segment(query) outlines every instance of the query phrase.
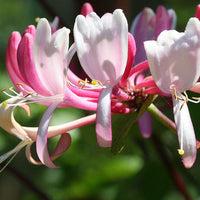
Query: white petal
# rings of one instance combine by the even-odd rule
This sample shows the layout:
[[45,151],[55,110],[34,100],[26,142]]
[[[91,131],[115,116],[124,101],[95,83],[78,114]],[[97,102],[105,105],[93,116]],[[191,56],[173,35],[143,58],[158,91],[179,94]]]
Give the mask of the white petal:
[[127,60],[128,50],[128,28],[126,19],[124,15],[121,10],[117,10],[112,14],[106,13],[101,19],[93,12],[89,14],[85,18],[82,16],[78,16],[76,19],[74,29],[74,34],[75,42],[77,47],[77,51],[80,62],[83,68],[90,78],[101,81],[104,85],[108,86],[112,86],[116,84],[120,79],[125,69],[126,64]]
[[51,95],[59,94],[63,94],[65,90],[65,81],[64,70],[66,66],[67,62],[66,56],[67,57],[69,38],[69,30],[65,28],[60,29],[51,35],[51,27],[46,19],[41,19],[38,24],[35,37],[33,48],[33,53],[35,66],[39,77],[42,83]]
[[111,98],[112,88],[106,88],[102,90],[99,98],[97,110],[96,129],[97,143],[98,141],[99,146],[104,147],[108,147],[112,146],[112,137],[111,118]]
[[171,87],[175,86],[178,91],[182,92],[191,88],[199,78],[200,74],[200,23],[196,18],[191,18],[187,24],[186,29],[184,33],[180,33],[174,30],[167,31],[163,31],[159,36],[157,41],[148,41],[144,42],[145,49],[147,56],[151,72],[154,79],[157,85],[163,92],[167,93],[171,93]]
[[[185,103],[181,109],[183,102],[184,101],[176,100],[173,95],[173,103],[174,117],[177,129],[178,138],[180,147],[180,149],[184,151],[184,154],[182,155],[183,163],[186,168],[188,168],[192,167],[193,163],[195,162],[197,149],[196,144],[196,139],[194,131],[192,122],[190,116],[187,104]],[[180,94],[176,94],[178,95],[183,98],[184,98],[184,96]]]
[[4,102],[0,104],[0,127],[2,128],[9,133],[16,136],[17,137],[22,140],[25,140],[29,138],[25,131],[23,130],[22,126],[18,123],[16,121],[13,115],[14,110],[16,106],[14,105],[21,101],[20,99],[16,97],[17,98],[11,98]]

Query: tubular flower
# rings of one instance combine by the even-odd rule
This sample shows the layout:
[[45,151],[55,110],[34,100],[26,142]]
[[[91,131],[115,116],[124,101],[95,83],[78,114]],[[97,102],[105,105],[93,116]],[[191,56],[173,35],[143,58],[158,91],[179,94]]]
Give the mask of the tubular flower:
[[[11,162],[12,158],[24,147],[26,147],[26,155],[28,160],[35,164],[41,164],[41,162],[37,161],[34,160],[31,155],[30,150],[31,145],[35,142],[37,130],[31,132],[30,133],[30,128],[27,130],[18,123],[15,120],[13,114],[14,110],[17,105],[22,102],[22,99],[17,96],[7,100],[0,104],[0,126],[9,133],[19,138],[21,141],[15,148],[1,156],[0,157],[0,164],[4,161],[9,157],[12,155],[14,156],[10,159]],[[59,134],[62,134],[62,135],[54,152],[51,156],[51,160],[56,158],[66,151],[69,147],[71,143],[71,136],[67,133],[63,134],[63,130],[58,128],[56,130],[50,130],[51,134],[51,138]],[[29,115],[29,107],[26,107],[26,104],[20,104],[27,112]],[[67,131],[66,126],[65,129]],[[3,167],[2,171],[5,167]]]
[[[149,40],[155,40],[160,33],[164,30],[167,30],[174,29],[176,24],[176,15],[174,11],[175,10],[169,9],[171,10],[166,10],[166,8],[162,6],[159,6],[156,11],[156,13],[155,14],[151,8],[144,8],[142,12],[137,15],[132,24],[131,28],[131,32],[134,37],[136,44],[137,51],[135,57],[134,64],[137,65],[137,64],[146,60],[146,56],[144,48],[143,42]],[[152,120],[151,115],[147,112],[146,112],[138,119],[138,123],[141,134],[146,138],[146,137],[150,137],[152,132]],[[138,84],[142,81],[149,72],[149,70],[143,70],[142,73],[137,74],[137,76],[134,75],[135,83]]]
[[113,87],[118,83],[124,73],[127,61],[128,49],[128,27],[126,19],[122,11],[118,9],[111,14],[107,13],[101,19],[93,12],[89,14],[85,17],[80,14],[76,19],[74,27],[74,35],[77,52],[80,62],[82,67],[89,77],[93,80],[97,80],[102,87],[98,102],[97,111],[96,131],[98,144],[103,147],[108,147],[112,145],[111,115],[111,96]]
[[29,101],[43,104],[49,106],[43,116],[39,126],[36,142],[37,152],[39,157],[43,164],[52,167],[56,166],[52,162],[47,150],[47,129],[53,113],[56,107],[76,107],[85,109],[94,110],[96,109],[96,103],[89,102],[86,98],[82,98],[74,94],[69,88],[66,77],[65,68],[69,63],[74,51],[73,46],[68,51],[69,35],[69,30],[66,28],[59,29],[55,33],[46,19],[40,19],[36,30],[34,26],[29,26],[23,35],[22,38],[18,32],[13,32],[9,40],[6,56],[6,63],[8,72],[10,77],[20,94],[17,98],[19,99],[18,106],[22,100],[23,103]]
[[166,30],[175,29],[176,23],[176,15],[173,9],[166,10],[166,8],[162,6],[159,6],[156,11],[156,13],[154,13],[152,9],[146,7],[142,12],[137,15],[132,24],[131,28],[131,32],[134,37],[136,42],[137,52],[135,59],[135,64],[137,64],[142,61],[146,60],[146,56],[144,48],[143,42],[147,40],[156,40],[158,36],[162,31]]
[[[196,158],[196,140],[194,131],[187,106],[186,102],[188,101],[185,91],[190,89],[195,84],[198,79],[200,75],[200,21],[196,18],[191,18],[187,25],[184,33],[179,33],[175,30],[167,31],[163,31],[158,37],[157,41],[148,41],[144,42],[144,44],[149,64],[151,73],[156,83],[160,90],[167,94],[171,94],[173,101],[174,118],[177,128],[178,137],[180,145],[179,153],[182,155],[184,165],[188,168],[192,166]],[[180,93],[184,92],[186,96],[184,96]]]

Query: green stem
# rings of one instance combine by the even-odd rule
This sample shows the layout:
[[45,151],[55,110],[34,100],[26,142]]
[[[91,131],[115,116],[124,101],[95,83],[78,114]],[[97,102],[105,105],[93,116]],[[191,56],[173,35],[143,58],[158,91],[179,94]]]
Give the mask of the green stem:
[[165,126],[171,130],[176,133],[176,127],[175,123],[171,120],[165,115],[152,103],[147,109],[147,111]]

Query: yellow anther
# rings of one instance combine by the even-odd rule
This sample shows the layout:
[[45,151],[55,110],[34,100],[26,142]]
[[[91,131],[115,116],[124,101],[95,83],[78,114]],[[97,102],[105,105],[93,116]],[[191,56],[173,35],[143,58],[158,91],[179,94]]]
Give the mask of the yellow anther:
[[2,105],[4,108],[7,107],[7,102],[3,102]]
[[93,85],[97,85],[97,80],[92,80],[91,83]]
[[184,154],[184,150],[180,149],[178,151],[179,155],[183,155]]
[[35,21],[37,24],[40,20],[40,18],[38,16],[36,19],[35,17]]
[[92,85],[99,85],[103,87],[103,85],[100,81],[93,79],[91,82]]

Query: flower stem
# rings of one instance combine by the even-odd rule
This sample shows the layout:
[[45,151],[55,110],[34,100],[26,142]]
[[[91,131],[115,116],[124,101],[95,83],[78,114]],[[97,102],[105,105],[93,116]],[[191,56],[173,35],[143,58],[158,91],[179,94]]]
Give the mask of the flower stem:
[[147,111],[151,114],[159,121],[165,126],[174,132],[176,132],[176,126],[174,122],[172,121],[165,115],[153,104],[152,104],[148,107]]

